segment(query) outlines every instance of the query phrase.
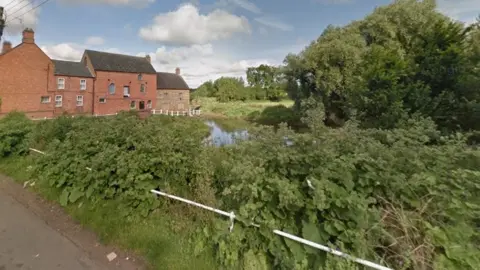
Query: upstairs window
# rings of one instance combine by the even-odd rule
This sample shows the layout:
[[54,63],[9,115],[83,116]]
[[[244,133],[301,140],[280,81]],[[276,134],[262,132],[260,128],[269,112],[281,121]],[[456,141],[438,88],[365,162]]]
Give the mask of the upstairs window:
[[137,77],[139,81],[143,79],[143,78],[142,74],[138,74],[138,77]]
[[99,98],[99,103],[106,103],[106,98]]
[[86,90],[87,88],[87,83],[86,79],[81,79],[80,82],[80,90]]
[[61,90],[65,89],[65,79],[63,78],[58,78],[57,81],[57,89],[60,89]]
[[115,94],[115,85],[114,83],[110,83],[109,87],[108,88],[109,93],[111,94]]
[[130,95],[130,87],[128,86],[124,86],[123,90],[124,92],[124,97],[129,97]]
[[140,92],[143,93],[147,92],[146,91],[146,88],[144,84],[141,84],[140,88]]

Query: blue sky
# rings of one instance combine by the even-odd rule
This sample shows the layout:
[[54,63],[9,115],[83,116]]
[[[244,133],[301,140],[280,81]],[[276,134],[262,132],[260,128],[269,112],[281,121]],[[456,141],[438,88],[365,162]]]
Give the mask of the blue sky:
[[[353,20],[362,18],[377,6],[389,3],[393,0],[129,0],[50,0],[39,8],[31,9],[46,0],[0,0],[0,6],[6,6],[7,16],[7,26],[5,38],[16,44],[20,41],[20,33],[24,27],[31,27],[35,29],[36,43],[51,57],[57,59],[78,60],[85,48],[137,55],[150,54],[156,70],[173,72],[176,66],[180,67],[185,78],[191,87],[195,87],[207,80],[225,76],[244,76],[246,67],[264,63],[277,65],[281,63],[288,52],[298,52],[312,40],[317,38],[328,24],[343,25]],[[470,22],[480,13],[480,0],[437,0],[438,8],[453,18]]]

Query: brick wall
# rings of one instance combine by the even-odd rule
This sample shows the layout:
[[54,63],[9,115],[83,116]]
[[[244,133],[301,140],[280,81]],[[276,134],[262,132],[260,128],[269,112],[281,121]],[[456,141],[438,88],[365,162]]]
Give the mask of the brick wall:
[[[57,75],[55,77],[55,85],[56,91],[51,96],[51,100],[54,105],[54,114],[58,115],[66,113],[69,114],[92,114],[93,104],[92,105],[93,95],[93,78],[70,77]],[[59,89],[59,79],[64,79],[64,89]],[[86,84],[86,90],[81,90],[81,80],[85,80]],[[56,105],[56,100],[57,96],[61,96],[62,101],[61,104]],[[77,97],[79,100],[77,104]]]
[[[139,74],[131,73],[96,71],[95,87],[94,108],[95,114],[113,114],[120,111],[127,111],[131,109],[131,103],[133,100],[136,110],[140,110],[140,104],[143,103],[145,111],[150,109],[147,107],[148,101],[151,101],[151,108],[155,108],[156,104],[156,74],[141,74],[142,77],[140,81],[138,77]],[[130,90],[130,97],[124,97],[124,86],[128,86]],[[109,93],[109,85],[113,83],[115,86],[115,93]],[[141,85],[144,84],[145,91],[141,93]],[[99,99],[104,99],[105,103],[101,103]]]
[[53,64],[49,57],[34,43],[28,42],[20,45],[6,53],[0,56],[0,96],[2,100],[0,107],[0,114],[5,114],[12,111],[22,111],[27,113],[27,115],[33,118],[40,117],[52,117],[54,108],[52,103],[41,103],[41,97],[52,94],[55,90],[53,71]]
[[159,89],[157,92],[157,104],[155,108],[159,110],[180,111],[185,111],[189,110],[190,104],[190,90],[170,90]]

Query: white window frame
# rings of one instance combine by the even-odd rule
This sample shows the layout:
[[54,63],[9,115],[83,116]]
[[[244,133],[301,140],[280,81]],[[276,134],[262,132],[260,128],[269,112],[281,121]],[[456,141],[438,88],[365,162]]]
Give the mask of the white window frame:
[[65,84],[66,82],[65,78],[57,78],[57,89],[62,90],[66,89],[65,88]]
[[[99,103],[103,104],[106,103],[107,99],[106,101],[106,98],[102,97],[100,98],[99,99]],[[101,101],[103,98],[104,101],[103,102]]]
[[[40,103],[43,104],[47,104],[51,102],[51,97],[49,96],[41,96],[41,98]],[[48,98],[48,100],[44,102],[42,99],[44,98]]]
[[61,95],[56,95],[55,98],[55,107],[62,107],[63,105],[63,96]]
[[87,90],[87,80],[85,79],[80,79],[80,90]]
[[123,96],[126,97],[130,97],[130,86],[128,85],[124,85],[123,88]]
[[78,106],[79,107],[84,105],[84,96],[82,95],[77,95],[76,98],[76,106]]
[[152,107],[152,101],[150,100],[148,100],[146,106],[147,109],[151,109]]
[[146,85],[145,84],[141,84],[140,88],[140,92],[142,93],[146,93]]

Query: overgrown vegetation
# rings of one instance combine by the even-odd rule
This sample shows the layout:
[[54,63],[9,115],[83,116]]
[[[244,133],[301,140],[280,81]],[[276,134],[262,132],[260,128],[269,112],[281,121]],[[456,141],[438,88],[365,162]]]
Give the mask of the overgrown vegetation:
[[[400,0],[391,5],[380,8],[366,18],[341,28],[330,27],[299,55],[287,57],[285,71],[289,95],[296,101],[294,111],[282,106],[268,108],[261,113],[254,110],[242,114],[274,127],[259,126],[249,130],[249,139],[227,147],[214,148],[203,144],[209,129],[198,119],[152,117],[142,120],[132,113],[110,118],[63,118],[34,124],[16,113],[0,120],[1,153],[3,157],[21,157],[32,144],[43,148],[47,154],[32,160],[39,184],[57,192],[55,198],[68,207],[86,204],[96,210],[111,202],[127,222],[153,222],[159,213],[176,221],[172,224],[158,223],[169,231],[179,228],[189,232],[181,236],[192,257],[205,258],[205,265],[217,269],[365,269],[358,265],[274,235],[271,229],[279,229],[396,269],[415,270],[451,269],[455,270],[476,269],[480,263],[480,160],[478,114],[480,78],[477,73],[480,56],[476,39],[479,35],[477,26],[466,28],[436,12],[432,1]],[[234,213],[239,217],[232,232],[228,231],[229,221],[202,210],[153,196],[148,190],[156,188]],[[148,246],[127,241],[125,246],[133,246],[148,254],[162,248],[161,243],[148,242]],[[300,134],[277,122],[298,123],[300,117],[309,130]],[[208,260],[213,250],[215,257],[215,267]],[[442,67],[452,67],[456,72],[445,72]],[[160,264],[156,267],[176,268]]]

